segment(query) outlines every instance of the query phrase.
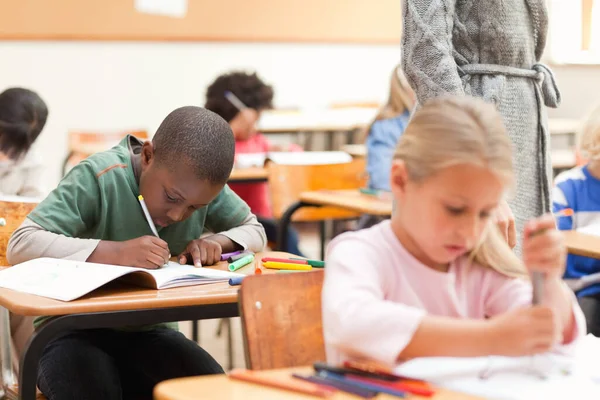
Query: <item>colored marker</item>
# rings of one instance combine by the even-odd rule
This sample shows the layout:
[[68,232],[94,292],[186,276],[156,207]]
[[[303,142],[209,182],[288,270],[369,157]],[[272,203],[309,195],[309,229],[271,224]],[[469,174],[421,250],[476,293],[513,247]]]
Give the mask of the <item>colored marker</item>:
[[254,256],[253,254],[249,254],[238,260],[228,265],[228,269],[232,272],[237,270],[249,264],[254,260]]
[[238,255],[242,253],[244,251],[242,250],[238,250],[240,251],[236,251],[228,253],[223,253],[220,258],[221,261],[225,261],[226,260],[230,257]]
[[250,251],[246,250],[236,255],[231,256],[226,260],[230,263],[232,263],[240,259],[249,254],[254,254]]
[[316,268],[324,268],[325,266],[325,262],[323,261],[318,260],[314,260],[298,258],[291,258],[291,260],[302,260],[306,262],[309,265]]
[[243,280],[246,276],[241,276],[239,277],[230,278],[229,281],[229,285],[233,286],[237,285],[241,285]]
[[304,264],[294,264],[290,263],[274,262],[266,262],[262,264],[266,268],[273,269],[296,270],[311,270],[312,266]]

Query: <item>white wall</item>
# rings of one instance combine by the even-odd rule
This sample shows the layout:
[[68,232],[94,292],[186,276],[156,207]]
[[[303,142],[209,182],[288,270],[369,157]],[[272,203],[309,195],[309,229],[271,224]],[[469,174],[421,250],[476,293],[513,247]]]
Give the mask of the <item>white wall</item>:
[[[142,128],[152,133],[167,113],[179,106],[191,104],[203,105],[205,88],[218,74],[234,69],[255,70],[276,89],[275,105],[281,107],[319,108],[338,101],[384,101],[387,95],[390,71],[400,58],[400,46],[288,44],[72,42],[0,42],[0,90],[10,86],[24,86],[38,91],[50,106],[50,118],[37,146],[45,153],[49,188],[59,181],[61,164],[66,154],[67,131],[77,129],[97,129],[112,130]],[[581,117],[594,102],[600,101],[600,67],[584,66],[554,66],[554,70],[563,96],[563,105],[557,110],[550,110],[550,115],[556,117]]]
[[67,131],[77,129],[93,130],[98,129],[113,130],[133,128],[143,128],[152,133],[171,110],[183,105],[203,105],[205,88],[218,74],[234,69],[255,70],[275,88],[275,105],[281,107],[292,106],[304,108],[319,107],[338,101],[383,101],[387,96],[390,72],[400,57],[400,46],[272,44],[199,43],[54,42],[0,42],[0,90],[13,86],[23,86],[37,91],[49,105],[50,115],[47,125],[36,146],[45,153],[49,187],[55,185],[60,177],[60,166],[66,154]]

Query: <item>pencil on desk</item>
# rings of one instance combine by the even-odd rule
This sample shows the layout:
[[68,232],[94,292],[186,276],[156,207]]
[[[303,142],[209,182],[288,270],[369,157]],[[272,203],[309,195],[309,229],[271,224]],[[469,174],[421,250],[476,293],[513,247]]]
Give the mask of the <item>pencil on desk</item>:
[[229,374],[230,378],[249,382],[282,389],[306,394],[323,398],[330,397],[335,394],[335,390],[324,386],[309,382],[298,381],[294,381],[290,379],[284,379],[265,375],[258,372],[246,370],[234,369]]

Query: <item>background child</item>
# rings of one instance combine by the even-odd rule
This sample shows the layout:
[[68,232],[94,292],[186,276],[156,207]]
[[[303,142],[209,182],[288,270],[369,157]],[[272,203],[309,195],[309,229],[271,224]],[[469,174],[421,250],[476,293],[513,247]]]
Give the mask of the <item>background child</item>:
[[399,138],[406,128],[410,117],[410,113],[415,103],[414,94],[408,83],[400,66],[396,66],[392,74],[390,85],[390,92],[387,104],[379,111],[374,122],[368,127],[366,140],[367,152],[367,170],[369,177],[369,187],[372,189],[390,191],[390,185],[389,180],[392,160]]
[[42,182],[43,167],[36,153],[29,150],[44,127],[48,116],[48,110],[46,104],[35,92],[22,88],[10,88],[0,94],[0,194],[34,197],[39,197],[44,194]]
[[[565,216],[557,218],[558,229],[567,230],[595,227],[600,231],[600,106],[597,106],[589,116],[581,131],[579,147],[583,157],[589,160],[585,165],[564,172],[558,175],[555,180],[555,186],[552,194],[553,200],[553,212],[557,212],[567,208],[574,210],[574,216]],[[586,317],[588,332],[600,337],[600,284],[594,284],[578,291],[577,295],[579,303]],[[577,279],[595,273],[600,273],[600,260],[587,257],[569,254],[567,260],[565,279]]]
[[[110,150],[92,155],[73,168],[50,195],[32,212],[10,239],[7,257],[12,264],[40,257],[50,257],[147,268],[158,268],[168,260],[170,252],[182,263],[193,263],[197,266],[210,265],[219,260],[221,253],[239,249],[262,250],[266,242],[264,231],[245,203],[225,185],[232,169],[234,157],[234,139],[230,127],[216,114],[198,107],[182,107],[169,114],[161,124],[151,142],[142,142],[130,135]],[[177,325],[164,324],[156,326],[133,328],[121,331],[106,329],[73,332],[50,343],[44,351],[39,365],[38,386],[49,399],[87,399],[152,398],[153,387],[162,380],[185,376],[222,373],[222,368],[208,353],[174,329]],[[154,236],[137,199],[140,194],[144,196],[149,212],[160,236]],[[205,230],[216,233],[200,240]]]
[[444,97],[428,102],[415,114],[400,141],[392,170],[392,191],[398,207],[391,219],[366,230],[343,234],[329,245],[323,292],[323,321],[328,362],[338,363],[356,357],[365,357],[391,365],[405,358],[432,356],[475,356],[496,355],[519,356],[547,351],[557,344],[567,344],[584,334],[583,317],[573,295],[562,281],[566,249],[551,217],[547,216],[528,222],[524,234],[524,263],[529,271],[542,271],[546,274],[543,305],[532,306],[532,289],[529,281],[523,278],[526,270],[500,235],[490,218],[513,179],[511,146],[498,113],[493,106],[471,97]]
[[[234,134],[236,154],[253,153],[266,153],[270,151],[295,151],[302,150],[299,146],[292,144],[284,147],[271,144],[266,137],[258,132],[256,127],[262,111],[271,108],[274,94],[271,86],[265,84],[256,73],[251,74],[243,72],[233,72],[219,76],[208,88],[206,94],[206,108],[218,114],[229,123]],[[253,213],[257,215],[259,221],[264,227],[269,241],[276,242],[277,238],[277,222],[273,218],[267,183],[230,184],[231,189],[239,195],[250,207]],[[288,231],[288,242],[284,250],[293,254],[302,255],[298,245],[298,234],[293,228]],[[240,110],[225,97],[225,92],[231,92],[249,108]]]
[[[44,102],[35,92],[21,88],[9,88],[0,94],[0,195],[11,195],[31,197],[41,197],[44,193],[42,182],[43,174],[43,166],[36,153],[30,149],[45,125],[49,110]],[[33,332],[33,318],[16,315],[10,313],[11,337],[11,350],[13,352],[14,370],[16,374],[21,354]]]

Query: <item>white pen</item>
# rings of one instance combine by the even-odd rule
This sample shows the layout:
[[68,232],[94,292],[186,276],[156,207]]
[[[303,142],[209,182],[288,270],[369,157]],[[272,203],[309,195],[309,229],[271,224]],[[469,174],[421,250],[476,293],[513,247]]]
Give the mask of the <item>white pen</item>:
[[241,111],[248,108],[237,96],[230,91],[226,91],[225,93],[225,97],[240,111]]
[[159,237],[158,233],[154,224],[152,220],[142,195],[139,195],[138,198],[150,228],[155,236]]
[[[154,223],[153,222],[146,205],[144,199],[142,195],[139,195],[138,198],[150,228],[155,236],[159,238],[160,238]],[[171,258],[171,254],[169,254],[169,259]],[[167,263],[164,264],[167,265]]]

